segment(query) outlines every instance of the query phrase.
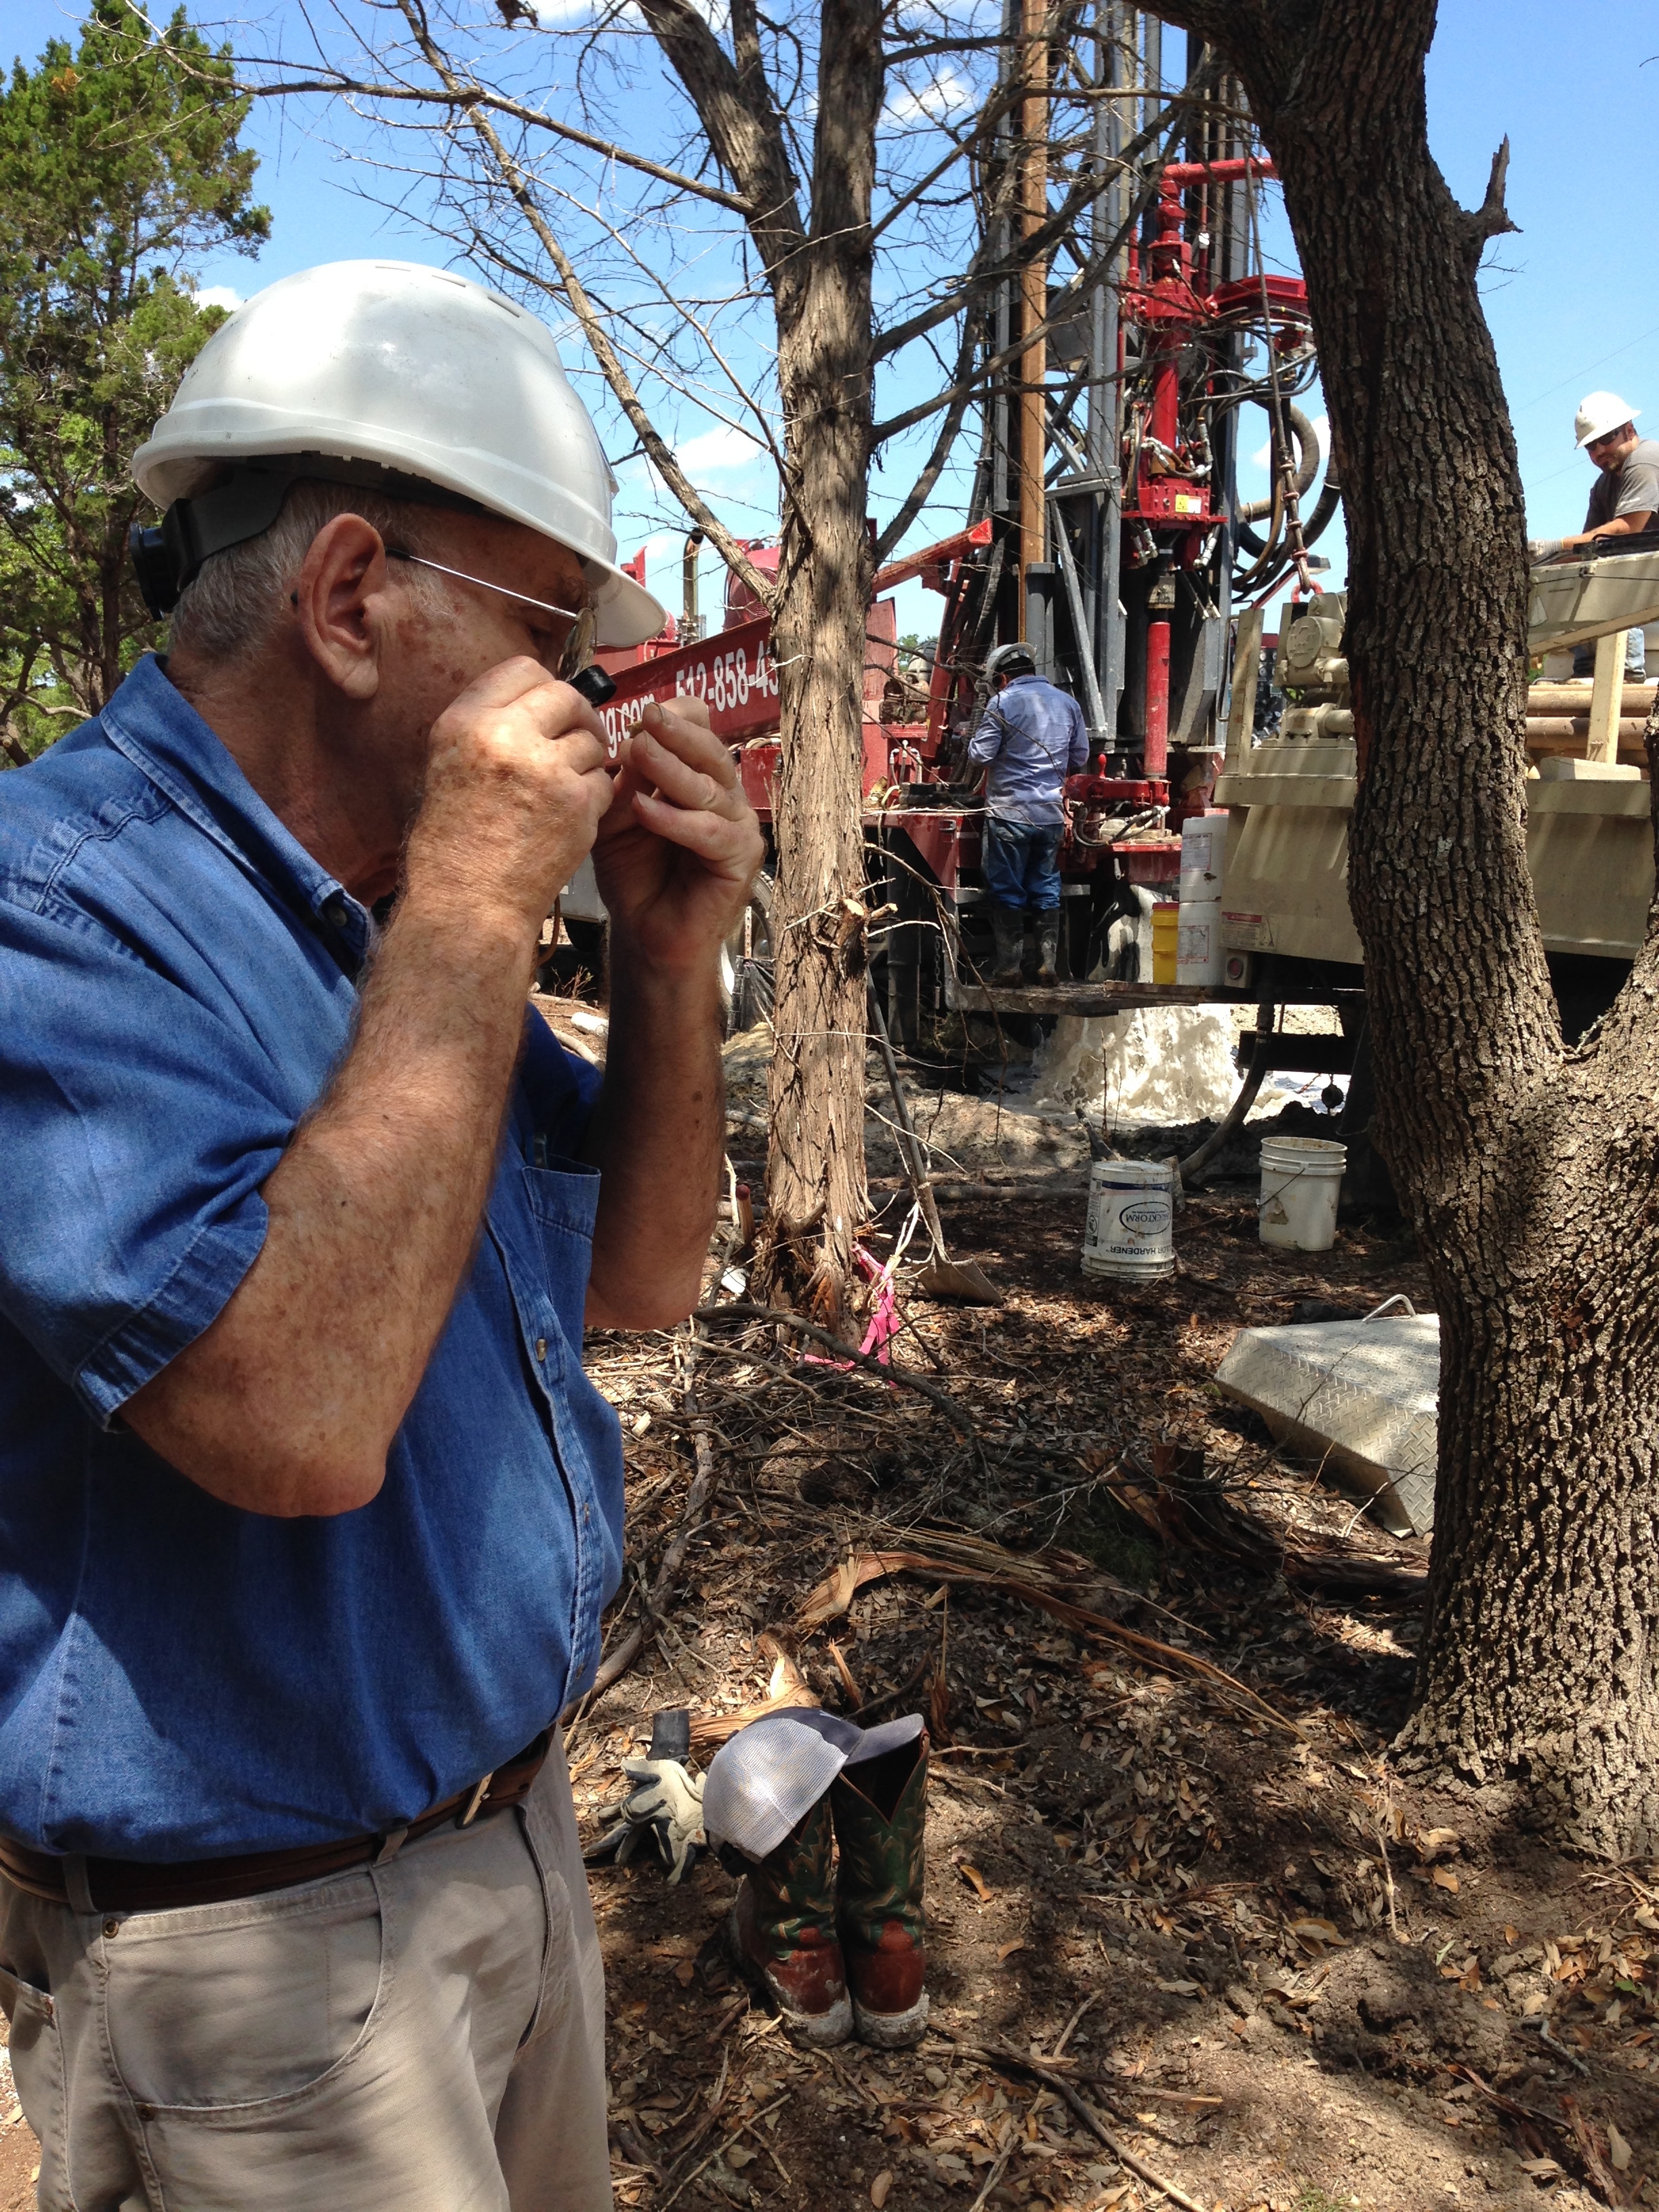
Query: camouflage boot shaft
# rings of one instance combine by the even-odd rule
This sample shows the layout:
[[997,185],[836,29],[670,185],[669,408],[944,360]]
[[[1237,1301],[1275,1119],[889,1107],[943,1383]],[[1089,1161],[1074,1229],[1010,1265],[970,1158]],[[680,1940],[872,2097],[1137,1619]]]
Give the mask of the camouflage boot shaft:
[[837,1920],[860,2038],[880,2047],[901,2047],[918,2040],[926,2025],[924,1890],[927,1740],[924,1733],[916,1741],[843,1771],[830,1790],[840,1857]]
[[749,1863],[734,1903],[728,1937],[738,1970],[776,2003],[787,2028],[798,2040],[818,2046],[844,2042],[853,2027],[842,1953],[836,1930],[833,1821],[828,1797],[816,1803],[781,1844],[763,1859]]

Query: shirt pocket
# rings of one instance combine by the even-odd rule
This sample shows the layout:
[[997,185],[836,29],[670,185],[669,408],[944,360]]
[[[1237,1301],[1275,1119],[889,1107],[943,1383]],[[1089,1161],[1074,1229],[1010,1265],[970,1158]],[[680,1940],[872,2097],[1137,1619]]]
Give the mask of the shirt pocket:
[[601,1182],[598,1170],[568,1161],[544,1166],[524,1165],[521,1170],[527,1206],[538,1229],[546,1293],[557,1318],[573,1365],[580,1363],[585,1307],[592,1264],[593,1231]]
[[41,2145],[36,2202],[40,2212],[76,2212],[68,2172],[64,2066],[56,2005],[52,1995],[0,1966],[0,2007],[9,2023],[9,2057],[15,2088],[26,2118]]

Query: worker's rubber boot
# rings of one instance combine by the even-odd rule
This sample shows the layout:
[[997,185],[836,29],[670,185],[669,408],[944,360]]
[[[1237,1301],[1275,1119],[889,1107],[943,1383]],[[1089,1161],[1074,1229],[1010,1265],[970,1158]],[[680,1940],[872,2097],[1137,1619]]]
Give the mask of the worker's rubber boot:
[[750,1863],[739,1885],[728,1927],[728,1943],[735,1964],[748,1981],[775,2003],[792,2039],[818,2048],[846,2042],[854,2026],[842,1952],[837,1934],[831,1809],[828,1796],[813,1806],[781,1844],[763,1859]]
[[1023,910],[994,904],[989,909],[994,939],[995,950],[992,981],[994,987],[1018,987],[1023,982],[1024,917]]
[[1059,915],[1057,909],[1046,909],[1038,914],[1036,932],[1038,953],[1036,981],[1040,986],[1053,986],[1059,981],[1056,964],[1058,950]]
[[858,2035],[864,2043],[880,2048],[903,2048],[919,2042],[927,2025],[923,1900],[928,1738],[924,1732],[915,1741],[842,1771],[830,1791],[840,1854],[837,1919]]

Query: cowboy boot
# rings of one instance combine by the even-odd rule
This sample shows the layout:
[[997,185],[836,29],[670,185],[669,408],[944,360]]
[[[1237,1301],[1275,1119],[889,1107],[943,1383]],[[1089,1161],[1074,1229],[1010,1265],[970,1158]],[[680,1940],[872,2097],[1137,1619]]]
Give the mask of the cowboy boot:
[[928,1739],[924,1732],[915,1741],[841,1772],[830,1794],[840,1854],[837,1917],[857,2034],[865,2044],[881,2048],[904,2048],[921,2040],[929,2013],[924,1986],[924,1840]]
[[1024,951],[1024,915],[1021,909],[994,904],[989,910],[995,945],[994,963],[991,981],[994,986],[1016,987],[1023,981],[1022,967]]
[[836,1935],[832,1819],[827,1796],[814,1805],[786,1838],[762,1860],[750,1862],[738,1888],[728,1928],[728,1946],[740,1973],[775,2004],[787,2032],[799,2042],[820,2048],[845,2042],[854,2027],[842,1947]]
[[1051,908],[1040,912],[1037,920],[1038,963],[1036,980],[1040,986],[1053,986],[1058,980],[1056,965],[1059,931],[1059,910]]

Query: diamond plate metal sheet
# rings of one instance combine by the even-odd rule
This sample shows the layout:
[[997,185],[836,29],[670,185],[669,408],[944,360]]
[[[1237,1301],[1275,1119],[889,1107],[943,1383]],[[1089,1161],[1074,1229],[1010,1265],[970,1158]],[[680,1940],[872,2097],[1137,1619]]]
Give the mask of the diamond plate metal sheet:
[[1440,1358],[1438,1317],[1431,1313],[1241,1330],[1218,1366],[1215,1379],[1226,1394],[1261,1413],[1280,1440],[1335,1463],[1334,1470],[1348,1478],[1413,1532],[1425,1533],[1432,1526],[1437,1441],[1437,1402]]

